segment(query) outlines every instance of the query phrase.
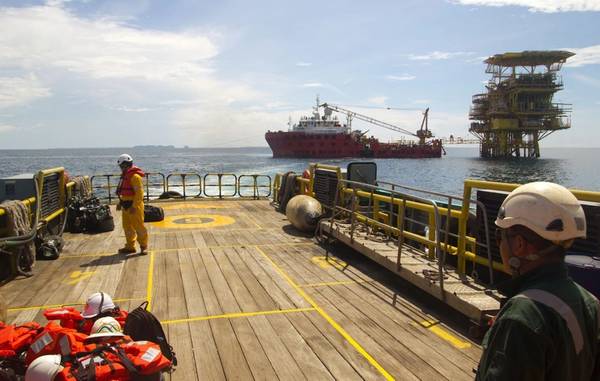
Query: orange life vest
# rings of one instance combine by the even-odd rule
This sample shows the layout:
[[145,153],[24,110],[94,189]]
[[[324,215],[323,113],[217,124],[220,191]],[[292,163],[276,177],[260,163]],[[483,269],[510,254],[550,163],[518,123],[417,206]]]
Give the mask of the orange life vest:
[[5,358],[16,357],[21,352],[26,350],[34,340],[35,338],[42,330],[41,326],[38,323],[32,322],[19,325],[8,325],[0,324],[0,358]]
[[[75,329],[84,334],[90,334],[91,330],[96,319],[84,319],[79,311],[73,307],[69,306],[62,307],[46,309],[43,313],[47,320],[51,321],[55,320],[59,320],[62,327],[66,328]],[[100,314],[98,317],[105,316],[111,316],[115,318],[123,328],[129,312],[119,309],[115,309],[111,315]]]
[[[171,366],[171,362],[162,354],[158,345],[150,342],[144,341],[133,342],[126,339],[113,344],[99,346],[89,352],[77,353],[66,358],[65,368],[55,377],[55,381],[73,381],[84,377],[88,380],[104,381],[123,380],[131,380],[136,375],[149,376],[166,370]],[[94,374],[92,379],[89,375]]]
[[132,186],[131,182],[131,178],[136,174],[144,177],[144,173],[138,166],[132,166],[126,170],[121,176],[119,184],[117,187],[116,194],[119,196],[134,196],[135,192]]
[[66,328],[51,320],[35,338],[27,351],[25,360],[28,365],[35,359],[41,356],[51,354],[60,354],[64,356],[86,350],[84,342],[88,335],[81,333],[74,329]]

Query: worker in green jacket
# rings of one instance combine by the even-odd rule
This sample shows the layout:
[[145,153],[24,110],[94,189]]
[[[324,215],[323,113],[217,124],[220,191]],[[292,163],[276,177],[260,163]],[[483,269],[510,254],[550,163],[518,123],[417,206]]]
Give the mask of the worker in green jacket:
[[545,182],[536,182],[517,187],[503,202],[495,222],[497,226],[496,235],[504,267],[514,276],[498,289],[510,298],[503,306],[483,341],[483,351],[476,376],[476,380],[570,380],[600,380],[600,306],[598,300],[568,277],[564,259],[565,251],[572,245],[574,238],[586,237],[586,223],[583,209],[573,194],[561,185]]

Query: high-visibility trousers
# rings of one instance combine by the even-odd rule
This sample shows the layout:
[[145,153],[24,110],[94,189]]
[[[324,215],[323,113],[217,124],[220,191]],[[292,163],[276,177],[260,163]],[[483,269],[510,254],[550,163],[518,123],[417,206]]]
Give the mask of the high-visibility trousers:
[[122,220],[123,228],[126,239],[126,248],[131,249],[135,249],[135,243],[137,239],[140,246],[144,248],[148,248],[148,233],[146,228],[144,225],[144,204],[142,202],[138,204],[134,204],[135,211],[132,213],[131,208],[126,209],[122,209]]

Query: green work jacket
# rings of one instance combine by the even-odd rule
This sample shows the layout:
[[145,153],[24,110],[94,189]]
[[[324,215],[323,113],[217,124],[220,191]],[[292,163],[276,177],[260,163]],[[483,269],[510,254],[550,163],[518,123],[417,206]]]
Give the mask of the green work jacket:
[[476,380],[567,380],[571,381],[586,380],[600,380],[600,307],[596,298],[574,282],[568,277],[566,267],[562,262],[543,266],[509,281],[498,289],[510,298],[501,309],[492,326],[485,336],[482,344],[483,350],[477,373]]

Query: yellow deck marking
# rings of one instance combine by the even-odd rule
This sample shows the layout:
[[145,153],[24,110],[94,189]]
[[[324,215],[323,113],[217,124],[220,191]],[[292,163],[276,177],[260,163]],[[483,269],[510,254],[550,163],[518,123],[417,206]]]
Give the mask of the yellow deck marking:
[[150,257],[148,270],[147,283],[147,292],[146,299],[148,303],[146,309],[151,312],[152,295],[153,283],[153,279],[154,257],[154,250],[149,253]]
[[[252,221],[257,227],[246,228],[226,229],[215,229],[215,231],[240,232],[238,231],[255,231],[259,230],[272,231],[281,231],[281,228],[277,227],[278,228],[268,228],[260,227],[256,222]],[[66,235],[72,233],[65,233],[64,237],[66,241],[75,241],[92,240],[96,237],[79,237],[72,235]],[[174,234],[174,231],[161,231],[155,230],[157,231],[151,231],[149,235],[161,235]],[[124,237],[124,235],[120,235],[120,237]],[[103,240],[107,237],[102,237]]]
[[471,344],[468,342],[463,341],[454,335],[442,328],[439,321],[423,321],[419,324],[424,327],[441,338],[447,341],[455,347],[459,349],[463,349],[470,348]]
[[311,259],[312,262],[316,264],[320,267],[324,269],[331,268],[329,267],[334,267],[339,270],[343,270],[347,265],[345,262],[332,257],[320,256],[313,256]]
[[291,279],[284,270],[277,265],[260,247],[255,246],[256,250],[266,259],[267,259],[280,275],[305,299],[308,303],[312,305],[319,314],[340,334],[374,367],[378,370],[381,375],[383,375],[386,380],[394,380],[393,376],[388,373],[359,343],[321,308],[317,304],[314,300]]
[[166,205],[164,206],[160,205],[163,209],[167,210],[190,209],[227,209],[236,208],[234,207],[221,205],[209,204],[200,204],[186,203],[184,204]]
[[150,225],[159,228],[184,229],[197,229],[199,228],[204,229],[225,226],[235,223],[235,219],[229,216],[213,214],[182,214],[184,215],[165,216],[164,221],[150,223]]
[[[206,248],[210,249],[225,248],[239,248],[262,247],[273,246],[277,247],[290,246],[302,246],[307,245],[314,246],[314,242],[309,242],[288,243],[282,244],[264,244],[258,245],[254,244],[250,244],[242,245],[244,244],[230,245],[213,245],[201,247],[198,246],[181,248],[157,249],[151,251],[156,253],[177,251],[180,250],[192,250]],[[76,255],[61,255],[58,259],[64,258],[65,259],[71,259],[91,257],[113,256],[118,255],[115,249],[115,252],[107,253],[90,254]]]
[[316,287],[327,286],[346,285],[353,284],[368,283],[372,281],[359,280],[357,281],[349,280],[347,281],[335,281],[329,282],[315,283],[309,284],[299,285],[299,287],[304,288]]
[[[20,307],[16,307],[7,309],[7,312],[15,312],[40,309],[56,308],[66,306],[70,306],[85,305],[85,302],[74,302],[72,303],[55,304],[49,305],[32,306]],[[122,302],[136,301],[145,300],[142,298],[123,298],[119,299],[113,299],[113,302],[117,303]]]
[[269,315],[290,313],[315,311],[315,308],[298,308],[296,309],[274,310],[267,311],[249,312],[232,313],[228,314],[205,316],[189,318],[171,320],[161,321],[162,324],[174,324],[188,322],[200,321],[216,319],[222,319],[248,317]]
[[69,275],[70,280],[64,281],[63,280],[63,284],[74,285],[82,281],[91,277],[97,271],[74,271]]

